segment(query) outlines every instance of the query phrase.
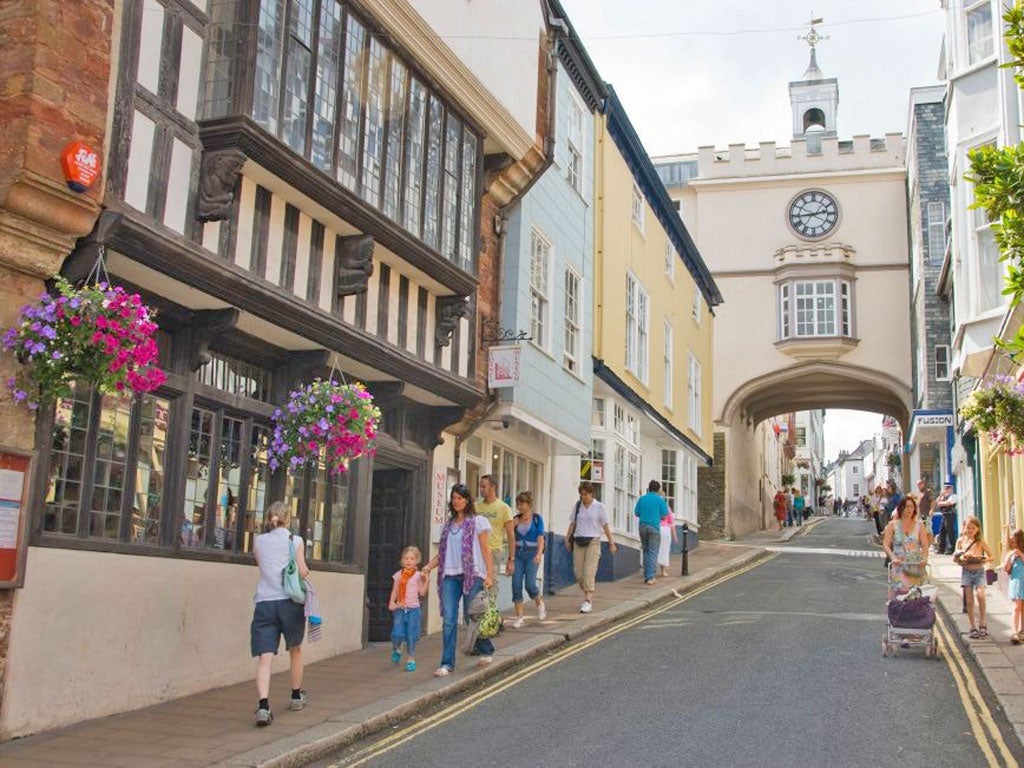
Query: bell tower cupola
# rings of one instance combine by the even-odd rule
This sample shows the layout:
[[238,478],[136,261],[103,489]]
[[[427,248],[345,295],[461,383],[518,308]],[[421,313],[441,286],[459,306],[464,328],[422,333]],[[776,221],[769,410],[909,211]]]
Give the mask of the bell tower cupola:
[[837,115],[839,99],[838,82],[836,78],[826,78],[819,67],[816,52],[817,45],[829,36],[818,33],[817,26],[823,23],[822,18],[812,18],[809,33],[798,38],[807,42],[810,48],[810,58],[808,66],[800,78],[789,83],[789,90],[792,112],[793,138],[814,140],[824,136],[833,137],[837,135]]

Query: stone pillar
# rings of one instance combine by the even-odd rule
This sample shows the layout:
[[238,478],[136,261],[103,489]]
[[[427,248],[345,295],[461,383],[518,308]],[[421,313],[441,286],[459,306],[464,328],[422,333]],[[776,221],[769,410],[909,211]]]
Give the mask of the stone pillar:
[[[103,177],[85,194],[74,193],[64,184],[59,155],[68,143],[78,138],[101,152],[105,145],[113,29],[113,0],[7,0],[0,15],[0,251],[0,330],[14,325],[20,307],[34,300],[44,288],[44,280],[56,274],[77,239],[91,231],[99,211]],[[31,412],[12,403],[6,387],[0,384],[0,445],[27,450],[33,449],[34,421]],[[13,590],[0,591],[0,704],[1,708],[14,601]],[[15,373],[16,363],[9,355],[0,355],[0,383]]]

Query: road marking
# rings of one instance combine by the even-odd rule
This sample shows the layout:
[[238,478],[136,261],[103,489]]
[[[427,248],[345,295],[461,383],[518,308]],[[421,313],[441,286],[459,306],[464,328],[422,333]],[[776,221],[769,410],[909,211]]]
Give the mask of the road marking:
[[[991,768],[1018,768],[1018,764],[1006,745],[987,705],[967,664],[941,616],[937,615],[935,624],[944,658],[954,678],[961,701],[970,723],[976,740]],[[1001,765],[992,747],[992,741],[998,748],[1004,760]],[[991,741],[985,732],[986,728],[991,737]]]
[[598,633],[580,643],[565,647],[545,658],[529,664],[521,670],[488,686],[416,723],[404,727],[394,733],[340,761],[330,764],[327,768],[356,768],[451,720],[458,715],[475,707],[494,696],[521,683],[532,676],[605,640],[669,610],[674,607],[774,559],[778,554],[770,555],[726,574],[671,600],[665,605],[650,609],[639,615]]
[[885,558],[885,553],[879,550],[834,549],[829,547],[796,547],[771,545],[763,548],[766,550],[783,554],[820,554],[837,555],[849,557],[858,557],[881,558]]

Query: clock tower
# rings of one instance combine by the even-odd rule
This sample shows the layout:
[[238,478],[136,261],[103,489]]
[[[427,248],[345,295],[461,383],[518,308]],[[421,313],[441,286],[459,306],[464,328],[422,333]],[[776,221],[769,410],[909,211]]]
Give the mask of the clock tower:
[[822,23],[822,19],[812,19],[810,31],[799,39],[805,40],[810,47],[810,60],[806,70],[800,78],[789,83],[794,138],[805,138],[820,145],[820,137],[833,137],[837,135],[837,115],[839,99],[838,82],[836,78],[826,78],[818,66],[815,47],[822,41],[829,38],[817,32],[817,25]]

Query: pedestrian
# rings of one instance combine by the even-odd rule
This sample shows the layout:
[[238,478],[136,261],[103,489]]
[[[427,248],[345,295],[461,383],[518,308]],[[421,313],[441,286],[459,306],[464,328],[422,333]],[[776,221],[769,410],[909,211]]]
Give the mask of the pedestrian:
[[786,509],[787,513],[786,518],[786,526],[790,528],[793,524],[794,496],[790,487],[785,487],[784,492],[786,500]]
[[917,490],[916,499],[918,504],[920,520],[925,524],[929,549],[934,542],[934,533],[932,529],[932,514],[934,503],[933,496],[930,488],[927,487],[927,482],[925,478],[921,476],[916,483]]
[[[494,564],[489,539],[491,525],[485,516],[476,514],[471,494],[467,486],[461,483],[452,486],[448,506],[449,513],[440,536],[438,553],[426,565],[423,575],[428,576],[431,570],[438,568],[438,587],[442,617],[442,659],[433,676],[440,677],[449,675],[455,669],[459,610],[460,602],[468,625],[467,609],[477,593],[484,589],[490,590],[494,584]],[[491,640],[478,638],[473,648],[481,655],[477,666],[486,666],[493,661],[494,646]]]
[[421,550],[414,546],[404,548],[400,559],[401,569],[393,575],[393,586],[389,602],[389,609],[393,615],[391,639],[393,647],[391,658],[392,664],[399,665],[402,660],[401,647],[404,641],[406,649],[405,671],[412,672],[416,670],[415,651],[420,632],[422,619],[420,598],[428,593],[429,579],[418,570],[422,560]]
[[934,502],[934,507],[942,514],[943,520],[939,536],[940,548],[943,554],[952,554],[956,548],[957,507],[958,499],[952,482],[945,482],[943,490]]
[[304,606],[294,601],[285,593],[283,573],[293,558],[300,578],[305,579],[309,573],[304,554],[303,538],[290,532],[292,507],[282,501],[276,501],[267,509],[268,532],[254,537],[253,554],[259,570],[259,578],[254,599],[255,604],[250,634],[252,656],[257,659],[256,680],[259,701],[255,716],[257,726],[268,726],[274,721],[269,699],[271,668],[273,658],[277,653],[282,635],[289,655],[291,686],[289,710],[296,711],[303,709],[307,700],[306,692],[302,690],[303,672],[302,647],[306,622]]
[[806,500],[799,488],[792,488],[793,500],[794,520],[798,526],[802,526],[802,524],[806,507]]
[[565,538],[565,546],[571,552],[574,572],[578,585],[583,593],[584,599],[579,609],[581,613],[591,613],[597,571],[601,553],[600,537],[603,531],[607,539],[610,553],[614,555],[618,549],[613,537],[607,512],[603,504],[595,498],[595,487],[590,481],[582,481],[578,487],[579,499],[576,503]]
[[911,497],[905,497],[899,501],[897,508],[897,517],[887,524],[883,538],[883,548],[892,565],[892,575],[890,590],[902,587],[906,589],[923,583],[928,559],[928,549],[924,546],[925,538],[924,526],[918,518],[916,501]]
[[668,514],[668,507],[664,498],[660,493],[661,486],[659,481],[651,480],[648,485],[648,491],[637,500],[634,509],[634,514],[639,520],[638,530],[642,549],[643,568],[645,584],[654,585],[657,565],[657,559],[661,536],[660,529]]
[[[964,533],[956,542],[953,560],[962,567],[961,583],[966,601],[970,631],[969,636],[973,639],[989,637],[986,622],[986,587],[985,566],[992,558],[992,552],[987,543],[982,537],[980,520],[974,516],[968,516],[964,522]],[[976,625],[974,607],[976,603],[978,607],[978,621]]]
[[786,499],[785,494],[781,488],[776,493],[773,500],[773,511],[778,523],[779,532],[783,530],[786,517]]
[[1007,597],[1013,601],[1014,610],[1013,614],[1012,631],[1010,639],[1012,644],[1019,645],[1024,639],[1024,531],[1019,528],[1010,533],[1007,526],[1007,534],[1005,546],[1008,551],[1003,562],[1004,571],[1009,575]]
[[546,620],[546,607],[537,584],[537,573],[545,548],[544,526],[543,519],[533,509],[534,498],[531,491],[523,491],[516,496],[516,506],[518,513],[513,519],[515,542],[515,553],[512,580],[513,603],[515,618],[511,624],[513,628],[521,628],[524,622],[523,609],[523,587],[536,605],[536,614],[539,621]]
[[670,555],[672,545],[677,543],[678,539],[671,507],[668,507],[668,517],[661,521],[659,546],[657,560],[661,576],[666,577],[669,575],[668,570],[670,563]]
[[886,494],[888,501],[885,509],[887,522],[896,519],[896,515],[899,504],[903,498],[903,494],[899,493],[894,482],[890,481],[887,485],[887,490]]
[[[480,477],[479,486],[481,497],[475,504],[476,513],[484,516],[490,524],[491,528],[489,539],[493,559],[496,566],[505,562],[504,574],[508,576],[512,575],[514,566],[515,540],[513,529],[511,509],[507,503],[498,497],[498,485],[494,475],[488,474]],[[496,567],[494,576],[495,588],[497,590],[498,575],[501,571]],[[506,546],[508,550],[507,558],[504,557]]]

